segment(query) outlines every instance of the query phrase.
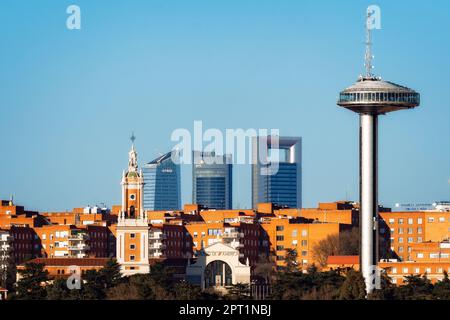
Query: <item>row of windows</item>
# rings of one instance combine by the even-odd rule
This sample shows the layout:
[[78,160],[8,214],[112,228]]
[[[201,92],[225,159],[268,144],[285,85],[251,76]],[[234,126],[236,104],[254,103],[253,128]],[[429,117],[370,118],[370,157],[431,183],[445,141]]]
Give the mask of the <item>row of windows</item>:
[[[308,241],[306,240],[302,240],[300,243],[300,245],[304,247],[308,245]],[[284,250],[284,246],[282,245],[277,245],[276,247],[277,251],[280,251]],[[295,246],[298,244],[297,240],[293,240],[295,241],[292,241],[292,245]]]
[[[418,267],[412,268],[405,267],[398,270],[398,268],[394,267],[393,267],[391,271],[392,274],[396,274],[400,271],[404,274],[411,274],[409,273],[420,274],[425,273],[429,274],[433,272],[433,269],[435,273],[440,273],[440,274],[444,272],[444,269],[441,267],[432,268],[430,267],[422,268]],[[447,271],[448,272],[450,272],[450,266]]]
[[418,103],[420,102],[420,96],[415,93],[404,93],[396,92],[398,93],[374,92],[368,92],[364,93],[340,93],[340,102],[365,102],[369,101],[380,102],[386,101],[393,102]]
[[[303,237],[307,237],[308,233],[306,229],[303,229],[301,232],[301,236]],[[296,229],[295,228],[292,232],[292,237],[298,237],[298,230]],[[284,231],[284,226],[276,226],[276,231]]]
[[[450,256],[448,253],[447,253],[429,253],[428,257],[432,259],[449,258]],[[424,258],[424,253],[417,253],[417,258]]]
[[[402,238],[404,237],[400,237],[397,239],[398,243],[404,243],[405,238],[407,242],[408,243],[414,243],[414,237]],[[417,237],[417,243],[421,243],[423,242],[423,238],[421,237]],[[391,243],[392,245],[395,241],[395,238],[391,238]]]
[[[437,218],[435,217],[428,217],[427,221],[428,223],[432,223],[436,221],[441,222],[446,222],[446,218],[442,216]],[[408,218],[406,219],[402,218],[398,218],[398,224],[404,224],[406,220],[406,222],[411,225],[414,224],[414,218]],[[395,224],[395,218],[391,218],[388,220],[389,224]],[[423,219],[421,218],[417,218],[417,224],[423,224]],[[450,216],[448,219],[449,223],[450,221]]]

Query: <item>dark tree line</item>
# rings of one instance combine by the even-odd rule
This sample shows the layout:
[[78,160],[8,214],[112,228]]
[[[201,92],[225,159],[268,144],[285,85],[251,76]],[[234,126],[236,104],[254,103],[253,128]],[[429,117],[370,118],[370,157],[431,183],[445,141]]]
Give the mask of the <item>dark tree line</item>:
[[[115,260],[109,260],[103,269],[97,270],[90,270],[85,273],[80,289],[69,289],[65,279],[51,279],[43,264],[27,263],[24,269],[19,271],[20,279],[8,299],[39,300],[98,300],[102,299],[119,300],[198,300],[219,299],[240,300],[251,299],[249,285],[237,284],[231,287],[226,295],[221,296],[211,288],[204,290],[197,286],[188,282],[174,279],[172,270],[160,264],[152,265],[150,274],[140,274],[128,277],[121,277],[120,267]],[[393,285],[387,276],[383,275],[380,288],[366,298],[364,280],[360,272],[352,270],[333,270],[325,272],[319,272],[315,266],[311,266],[306,273],[298,270],[297,265],[288,263],[286,270],[276,272],[271,277],[271,295],[267,298],[277,300],[360,300],[364,299],[381,300],[450,300],[450,281],[446,272],[443,280],[434,284],[424,276],[409,276],[405,278],[405,285],[399,286]],[[289,256],[295,261],[295,252],[291,252]]]

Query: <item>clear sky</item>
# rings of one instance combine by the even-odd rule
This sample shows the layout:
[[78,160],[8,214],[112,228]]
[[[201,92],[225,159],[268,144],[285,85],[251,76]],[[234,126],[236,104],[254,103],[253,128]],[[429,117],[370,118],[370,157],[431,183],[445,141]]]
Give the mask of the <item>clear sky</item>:
[[[192,129],[194,120],[202,120],[205,128],[278,128],[282,135],[303,136],[303,202],[306,207],[316,206],[316,202],[358,198],[358,115],[336,106],[338,92],[353,83],[363,70],[365,9],[370,4],[380,5],[382,12],[382,29],[374,32],[375,73],[385,79],[411,87],[422,93],[422,106],[414,110],[399,112],[380,118],[379,174],[380,202],[390,205],[396,202],[427,202],[450,199],[450,28],[450,1],[387,1],[211,0],[34,0],[2,0],[0,6],[0,198],[7,198],[14,193],[16,202],[37,210],[66,210],[74,207],[104,203],[108,205],[120,203],[120,174],[127,164],[131,130],[135,132],[140,164],[151,160],[161,152],[168,152],[174,144],[169,138],[173,130],[179,128]],[[247,166],[235,168],[234,183],[234,206],[250,207],[250,172]],[[66,27],[66,7],[74,3],[81,7],[82,29],[69,31]],[[182,171],[182,201],[191,202],[190,166]]]

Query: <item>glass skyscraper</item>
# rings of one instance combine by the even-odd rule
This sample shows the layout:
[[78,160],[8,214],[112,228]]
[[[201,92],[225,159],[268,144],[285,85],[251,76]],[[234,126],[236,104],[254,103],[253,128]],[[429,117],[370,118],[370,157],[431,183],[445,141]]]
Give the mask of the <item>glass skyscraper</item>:
[[[252,141],[252,205],[255,210],[258,203],[266,203],[270,202],[275,204],[292,208],[302,208],[302,179],[301,156],[301,137],[277,137],[277,146],[272,140],[274,139],[270,137],[254,137]],[[279,159],[276,166],[269,162],[269,156],[274,150],[279,152]],[[273,167],[278,170],[269,170]]]
[[174,163],[171,158],[172,151],[148,163],[143,166],[144,186],[144,193],[143,197],[144,207],[145,210],[164,210],[169,211],[181,209],[180,175],[180,166]]
[[211,209],[232,209],[232,170],[231,157],[230,155],[222,156],[218,156],[214,153],[209,153],[194,151],[193,154],[193,202],[207,207]]

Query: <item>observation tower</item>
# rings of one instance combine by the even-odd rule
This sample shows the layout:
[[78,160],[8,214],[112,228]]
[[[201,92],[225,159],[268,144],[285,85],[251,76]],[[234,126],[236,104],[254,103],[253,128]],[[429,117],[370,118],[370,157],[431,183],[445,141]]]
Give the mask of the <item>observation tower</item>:
[[377,264],[379,260],[378,253],[378,172],[377,164],[378,146],[378,116],[399,110],[416,108],[420,103],[420,96],[418,92],[403,86],[383,80],[372,73],[372,36],[371,32],[372,26],[372,13],[368,11],[366,25],[366,32],[365,75],[361,75],[355,84],[341,92],[337,104],[359,114],[360,118],[360,227],[361,236],[360,257],[360,267],[365,280],[367,293],[371,293],[375,289],[376,281]]

